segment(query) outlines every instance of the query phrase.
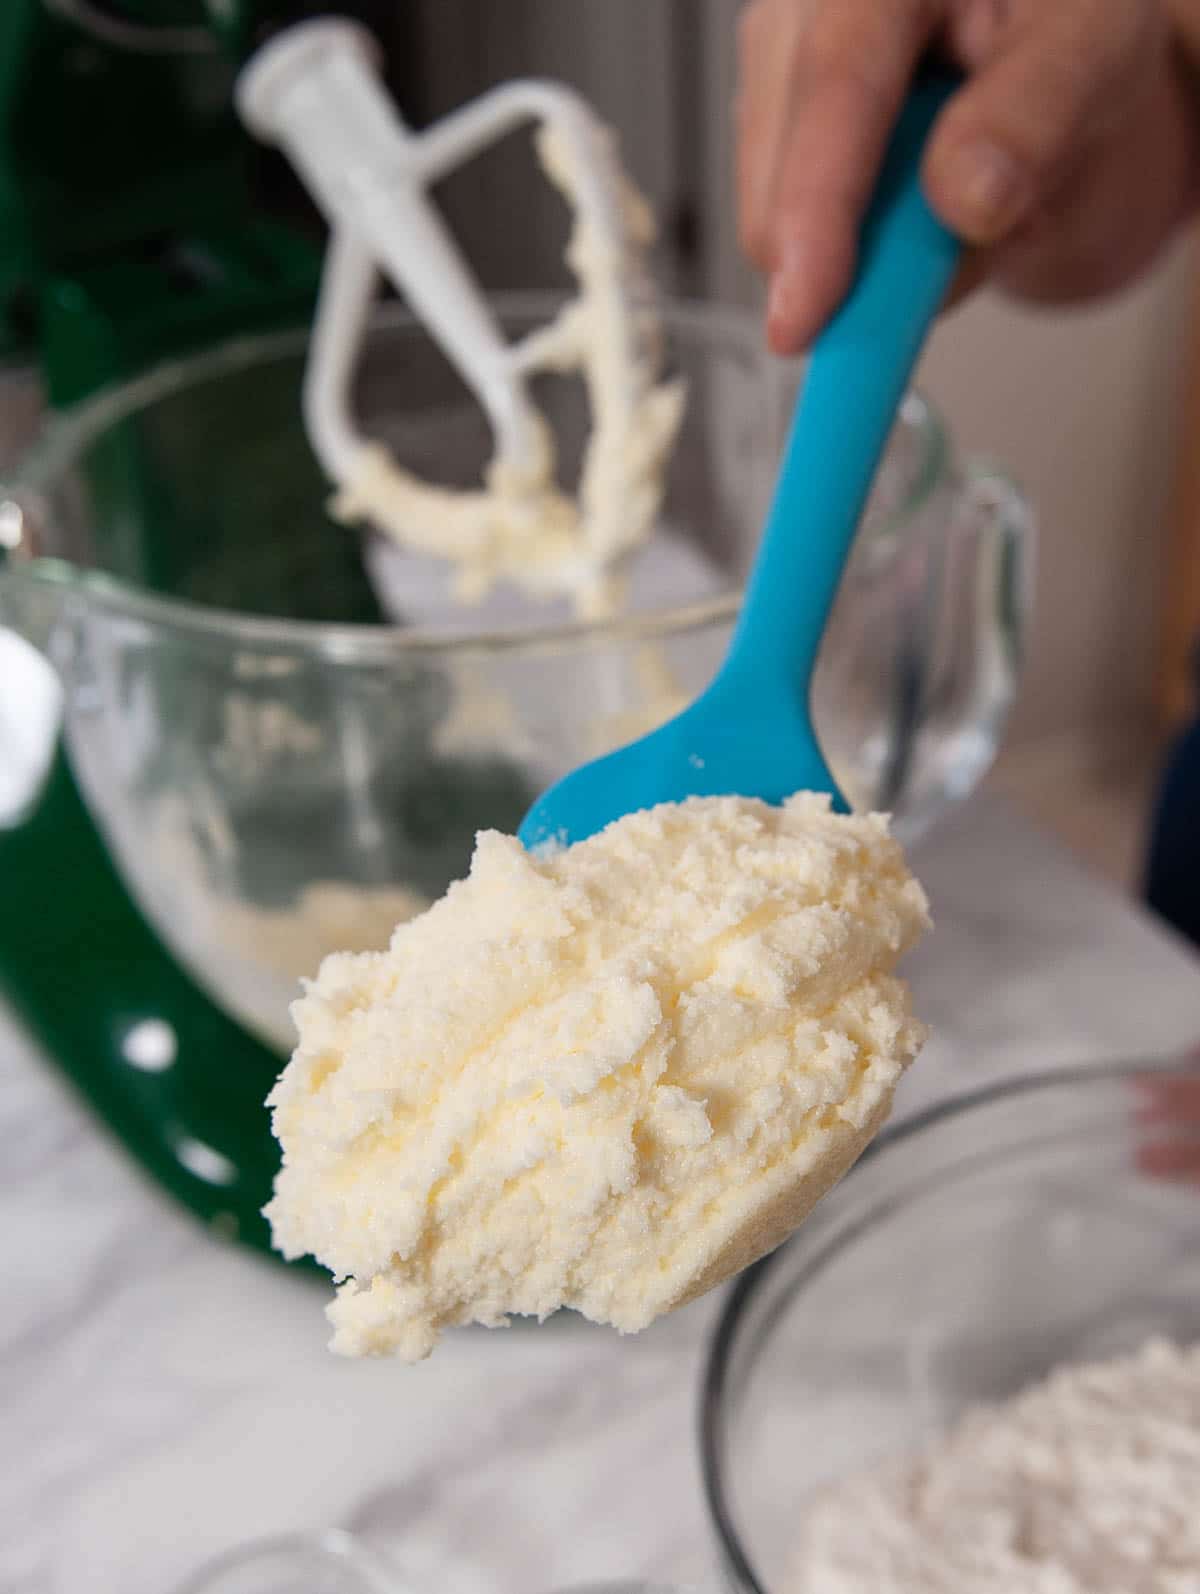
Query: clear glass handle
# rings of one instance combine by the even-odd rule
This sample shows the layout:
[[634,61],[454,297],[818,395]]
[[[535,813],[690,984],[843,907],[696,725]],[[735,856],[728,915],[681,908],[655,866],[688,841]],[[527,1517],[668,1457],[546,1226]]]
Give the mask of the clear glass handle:
[[894,814],[897,834],[907,845],[922,836],[948,808],[971,793],[992,762],[1016,694],[1030,607],[1033,521],[1024,497],[1009,480],[985,465],[971,465],[963,479],[948,484],[904,530],[866,531],[856,548],[825,641],[814,687],[814,714],[828,760],[855,807],[880,809]]
[[986,464],[971,462],[951,520],[937,597],[932,604],[932,635],[918,711],[912,724],[898,723],[897,740],[911,740],[912,751],[890,796],[899,832],[906,844],[923,834],[949,806],[968,797],[992,765],[1017,694],[1032,606],[1035,523],[1027,501],[1011,479]]

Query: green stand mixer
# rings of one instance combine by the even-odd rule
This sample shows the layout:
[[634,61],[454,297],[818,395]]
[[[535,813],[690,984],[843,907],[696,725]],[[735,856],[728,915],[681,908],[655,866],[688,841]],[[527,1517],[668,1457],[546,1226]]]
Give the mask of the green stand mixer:
[[[304,323],[312,313],[320,253],[308,239],[252,213],[247,175],[251,148],[231,106],[237,55],[272,8],[153,0],[116,7],[45,6],[41,0],[7,0],[0,15],[0,335],[8,357],[36,359],[48,405],[57,410],[161,362],[240,333]],[[278,1056],[225,1016],[179,967],[133,906],[78,791],[68,759],[60,748],[41,797],[23,821],[0,831],[0,987],[48,1053],[150,1173],[202,1218],[253,1244],[267,1244],[260,1211],[276,1162],[262,1101],[278,1068]],[[177,545],[138,436],[113,434],[96,462],[99,532],[130,544],[113,564],[157,590],[170,590]]]
[[[257,211],[248,178],[256,150],[235,116],[232,89],[241,59],[276,27],[319,8],[234,0],[6,0],[0,11],[0,345],[8,361],[35,364],[50,411],[62,412],[0,516],[0,623],[42,645],[67,678],[72,721],[30,803],[0,819],[0,990],[70,1081],[155,1180],[219,1233],[266,1249],[263,1206],[278,1162],[263,1103],[288,1046],[285,1032],[232,1019],[162,944],[162,923],[178,919],[185,963],[192,927],[159,857],[139,882],[137,852],[153,838],[117,837],[110,809],[127,728],[102,727],[89,747],[88,672],[114,669],[99,691],[142,693],[157,722],[194,719],[193,736],[246,752],[227,723],[231,706],[279,730],[271,747],[328,705],[321,671],[302,672],[288,701],[287,646],[275,648],[271,622],[373,626],[385,621],[355,540],[324,519],[325,479],[303,449],[273,453],[263,411],[289,419],[299,391],[305,332],[314,314],[322,243]],[[419,756],[446,686],[417,662],[407,672],[413,709],[392,726],[404,746],[389,763],[387,735],[365,786],[374,802],[401,812],[412,847],[377,845],[328,858],[332,878],[403,876],[432,899],[465,866],[476,827],[516,824],[533,788],[503,759]],[[311,770],[328,751],[274,770],[269,825],[236,864],[238,902],[255,902],[268,934],[286,922],[293,888],[279,859],[324,822]],[[130,402],[104,417],[93,397],[145,380],[169,391],[181,361],[216,362],[200,401]],[[289,539],[248,560],[247,540],[258,536],[256,482],[287,474]],[[203,606],[230,607],[235,564],[237,608],[248,615],[244,649],[221,637],[206,654]],[[128,593],[159,642],[116,657],[120,624],[107,598]],[[221,799],[254,810],[254,757],[227,771]],[[251,342],[278,352],[239,381],[238,350]],[[353,684],[374,714],[389,710],[382,678]],[[195,844],[194,814],[176,842],[180,869]],[[139,768],[143,793],[155,783],[153,756]],[[74,413],[89,414],[87,441],[71,430]],[[162,780],[188,785],[176,758]],[[20,693],[15,654],[0,664]],[[344,744],[331,756],[370,761]],[[40,569],[36,583],[23,579],[31,556]]]

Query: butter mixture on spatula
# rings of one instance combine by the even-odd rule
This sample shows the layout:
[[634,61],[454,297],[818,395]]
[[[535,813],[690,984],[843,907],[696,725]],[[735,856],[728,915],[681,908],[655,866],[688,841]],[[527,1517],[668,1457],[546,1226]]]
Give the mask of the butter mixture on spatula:
[[896,1085],[924,1039],[894,966],[928,925],[927,904],[882,816],[838,816],[825,797],[802,793],[779,808],[740,798],[704,798],[632,814],[575,847],[534,856],[500,833],[482,833],[469,876],[424,914],[397,929],[387,952],[330,956],[293,1010],[300,1041],[270,1100],[285,1159],[268,1212],[277,1246],[290,1258],[310,1251],[342,1282],[329,1311],[338,1352],[424,1358],[447,1326],[472,1322],[501,1327],[512,1313],[543,1317],[565,1306],[629,1333],[709,1289],[777,1245],[854,1162],[887,1116]]

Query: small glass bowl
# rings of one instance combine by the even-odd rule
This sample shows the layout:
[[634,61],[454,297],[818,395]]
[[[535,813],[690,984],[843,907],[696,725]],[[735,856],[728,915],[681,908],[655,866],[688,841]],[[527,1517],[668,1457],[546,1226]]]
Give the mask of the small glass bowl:
[[[337,1528],[314,1534],[284,1536],[237,1547],[208,1562],[175,1590],[175,1594],[419,1594],[414,1584],[404,1576],[398,1566],[353,1535]],[[688,1591],[637,1580],[610,1580],[575,1586],[561,1594],[688,1594]]]
[[350,1534],[336,1528],[313,1534],[286,1535],[242,1545],[211,1560],[175,1589],[175,1594],[412,1594],[411,1586],[402,1580],[398,1569]]
[[918,1448],[977,1403],[1002,1401],[1066,1363],[1104,1360],[1135,1351],[1153,1337],[1184,1343],[1200,1339],[1200,1062],[1065,1069],[942,1104],[886,1134],[789,1242],[739,1280],[716,1328],[703,1385],[701,1445],[704,1482],[726,1579],[736,1594],[783,1590],[803,1541],[805,1497],[842,1475]]

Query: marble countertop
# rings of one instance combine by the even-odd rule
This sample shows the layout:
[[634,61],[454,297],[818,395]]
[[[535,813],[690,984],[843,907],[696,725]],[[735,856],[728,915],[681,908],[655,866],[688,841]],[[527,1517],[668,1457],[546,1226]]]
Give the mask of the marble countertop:
[[[214,1553],[261,1536],[340,1525],[393,1552],[417,1590],[532,1594],[611,1576],[708,1582],[713,1562],[699,1488],[694,1439],[696,1391],[706,1338],[721,1298],[707,1299],[631,1341],[572,1321],[500,1334],[461,1333],[419,1368],[339,1362],[326,1352],[321,1286],[215,1244],[142,1182],[0,1013],[0,1232],[7,1273],[0,1328],[0,1590],[12,1594],[164,1594]],[[1047,1065],[1172,1053],[1200,1039],[1200,966],[1175,941],[986,796],[971,804],[923,848],[917,865],[934,901],[939,927],[911,964],[919,1009],[936,1034],[904,1087],[900,1115],[940,1094]]]

